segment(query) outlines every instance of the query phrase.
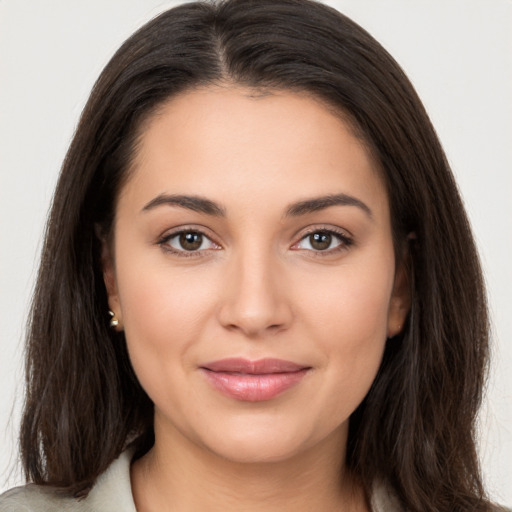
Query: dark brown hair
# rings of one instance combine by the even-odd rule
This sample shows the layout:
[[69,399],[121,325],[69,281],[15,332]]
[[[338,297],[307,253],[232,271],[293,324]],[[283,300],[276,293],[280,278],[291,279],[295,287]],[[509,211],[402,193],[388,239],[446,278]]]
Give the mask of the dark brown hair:
[[59,486],[76,495],[86,493],[95,480],[131,441],[141,453],[152,445],[152,403],[139,385],[130,364],[123,336],[108,328],[108,305],[101,271],[99,233],[110,233],[118,193],[126,177],[143,121],[171,96],[196,86],[228,82],[267,91],[282,89],[306,92],[330,105],[352,122],[377,161],[388,188],[396,248],[406,240],[411,277],[412,308],[403,333],[388,341],[382,364],[370,392],[350,419],[347,465],[369,491],[378,480],[388,485],[408,511],[487,511],[475,447],[475,417],[481,400],[488,355],[488,325],[485,294],[477,253],[458,190],[429,118],[409,81],[389,54],[363,29],[333,9],[308,0],[231,0],[184,4],[161,14],[128,39],[111,60],[95,85],[63,165],[49,219],[28,334],[26,403],[21,432],[21,451],[27,478],[37,483]]

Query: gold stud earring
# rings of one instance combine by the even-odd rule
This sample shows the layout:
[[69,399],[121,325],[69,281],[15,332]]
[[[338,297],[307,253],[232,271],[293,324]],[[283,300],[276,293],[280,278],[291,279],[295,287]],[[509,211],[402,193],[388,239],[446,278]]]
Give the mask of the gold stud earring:
[[109,314],[111,317],[110,322],[110,326],[111,328],[115,328],[119,326],[119,321],[116,316],[114,312],[111,310],[109,310]]

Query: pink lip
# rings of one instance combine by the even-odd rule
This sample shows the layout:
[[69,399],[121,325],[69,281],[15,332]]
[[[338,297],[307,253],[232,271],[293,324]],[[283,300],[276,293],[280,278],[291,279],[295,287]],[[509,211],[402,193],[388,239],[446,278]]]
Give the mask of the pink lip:
[[229,397],[244,401],[253,402],[270,400],[300,382],[310,368],[288,361],[276,359],[264,359],[253,361],[240,358],[232,358],[212,362],[202,365],[201,369],[209,382],[216,389]]

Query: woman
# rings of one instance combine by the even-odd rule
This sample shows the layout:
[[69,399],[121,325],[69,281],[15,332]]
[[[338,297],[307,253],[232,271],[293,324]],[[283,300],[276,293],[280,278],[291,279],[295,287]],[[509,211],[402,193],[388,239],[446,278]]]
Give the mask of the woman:
[[463,207],[441,148],[418,97],[396,63],[368,34],[338,12],[304,0],[233,1],[184,5],[164,13],[131,37],[109,63],[93,90],[68,153],[54,199],[33,308],[28,352],[26,409],[21,434],[22,456],[28,478],[39,485],[10,491],[0,501],[0,510],[290,510],[490,510],[479,475],[473,428],[487,366],[487,315],[480,267]]

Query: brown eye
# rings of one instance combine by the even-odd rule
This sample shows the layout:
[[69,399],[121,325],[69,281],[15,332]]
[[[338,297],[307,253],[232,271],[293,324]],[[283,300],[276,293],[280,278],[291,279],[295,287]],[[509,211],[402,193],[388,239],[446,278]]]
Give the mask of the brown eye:
[[194,253],[200,254],[204,251],[221,249],[220,247],[204,234],[198,231],[183,230],[167,236],[160,240],[159,244],[165,248],[176,254],[185,256],[189,252],[191,256]]
[[203,235],[199,233],[191,232],[184,232],[179,235],[179,244],[181,248],[187,251],[193,251],[198,250],[201,246],[203,242]]
[[345,235],[332,230],[326,230],[319,230],[311,232],[303,237],[298,243],[293,246],[293,249],[310,251],[314,253],[319,253],[332,254],[338,250],[346,249],[352,245],[352,239]]
[[331,234],[326,232],[317,232],[309,235],[309,241],[312,248],[319,251],[322,251],[330,248],[333,238]]

